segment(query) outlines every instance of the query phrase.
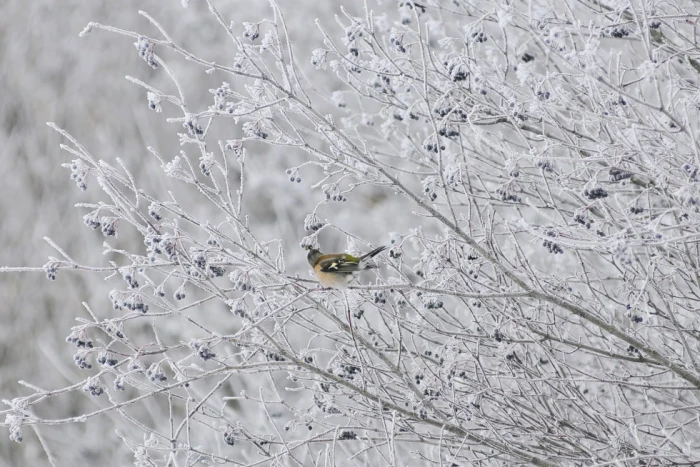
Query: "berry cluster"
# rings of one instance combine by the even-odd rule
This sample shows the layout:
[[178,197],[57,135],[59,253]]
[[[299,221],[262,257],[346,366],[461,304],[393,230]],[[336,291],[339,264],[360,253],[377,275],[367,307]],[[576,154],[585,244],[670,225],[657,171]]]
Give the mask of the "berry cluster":
[[305,217],[304,224],[304,229],[307,231],[317,231],[323,227],[324,223],[314,214],[310,214]]
[[106,325],[103,328],[107,333],[116,337],[120,339],[124,339],[124,335],[122,332],[120,328],[121,324],[117,325],[112,324],[108,321]]
[[474,32],[470,35],[471,39],[478,43],[483,43],[487,41],[487,38],[482,31],[478,31],[480,32]]
[[290,169],[288,169],[284,172],[289,176],[289,181],[292,182],[301,183],[302,179],[298,176],[298,172],[294,171]]
[[120,376],[115,379],[114,384],[114,388],[119,391],[124,391],[125,389],[125,384],[123,376]]
[[551,162],[547,161],[539,161],[536,163],[536,167],[537,167],[544,171],[544,172],[551,173],[553,172],[553,168]]
[[[550,253],[557,254],[563,254],[563,250],[560,245],[551,241],[552,240],[544,240],[543,245],[543,246],[547,248]],[[556,237],[556,234],[553,232],[547,232],[544,234],[550,237]]]
[[10,425],[10,432],[9,436],[10,440],[20,444],[23,440],[21,429],[22,421],[27,418],[23,415],[14,415],[8,414],[5,419]]
[[588,229],[590,229],[591,225],[594,221],[590,219],[583,216],[579,214],[576,214],[573,219],[576,222],[584,226]]
[[265,356],[266,357],[268,361],[285,361],[286,359],[282,356],[276,353],[270,351],[266,351]]
[[470,73],[469,69],[465,63],[461,59],[457,58],[451,60],[445,64],[446,68],[451,80],[454,82],[464,81],[469,77]]
[[73,357],[75,364],[81,369],[91,369],[92,365],[87,361],[87,353],[83,351],[79,351],[81,352],[76,353]]
[[[220,111],[224,111],[226,108],[226,100],[233,95],[232,91],[229,84],[227,82],[223,82],[221,87],[214,89],[209,90],[214,96],[214,109]],[[228,110],[229,113],[233,112],[233,107],[229,105]]]
[[204,279],[204,275],[202,273],[200,269],[199,269],[194,265],[190,265],[186,267],[186,272],[193,280],[200,281]]
[[118,360],[111,355],[104,351],[99,354],[97,358],[97,362],[101,365],[105,366],[115,366],[118,362]]
[[610,103],[614,106],[620,105],[625,106],[627,103],[625,99],[621,96],[619,96],[617,100],[614,100]]
[[115,217],[102,217],[101,222],[102,226],[101,231],[103,235],[108,237],[112,236],[116,236],[118,227],[119,218]]
[[135,277],[135,273],[134,269],[126,268],[121,270],[122,276],[125,281],[131,289],[135,289],[139,287],[139,284]]
[[142,313],[146,313],[149,309],[148,305],[143,302],[143,296],[139,293],[123,292],[115,290],[112,290],[109,295],[115,310],[120,310],[125,308],[131,311],[139,311]]
[[84,192],[87,188],[87,183],[86,185],[87,175],[90,169],[79,159],[77,159],[72,161],[71,165],[63,164],[63,167],[70,167],[71,171],[71,179],[75,181],[76,185]]
[[631,206],[630,208],[630,212],[633,214],[640,214],[644,212],[644,208],[640,207]]
[[[443,99],[438,101],[432,111],[441,118],[445,118],[449,115],[453,116],[457,120],[463,122],[467,120],[468,115],[467,115],[466,111],[458,107],[456,108],[450,103]],[[410,117],[415,120],[419,120],[418,116],[414,116],[413,114],[409,114]]]
[[358,374],[362,370],[358,366],[350,364],[342,363],[340,366],[340,376],[345,379],[350,380],[354,379],[354,375]]
[[510,191],[509,187],[500,187],[497,191],[497,193],[500,197],[502,201],[509,202],[522,202],[521,198]]
[[96,210],[83,216],[83,221],[86,225],[94,230],[96,230],[101,227],[101,222],[98,214],[98,210]]
[[190,347],[196,350],[199,357],[206,361],[215,358],[216,354],[210,350],[209,345],[195,340],[190,343]]
[[162,220],[162,216],[160,215],[160,211],[163,207],[158,203],[152,202],[149,206],[148,211],[149,209],[149,216],[151,216],[154,220],[158,221]]
[[634,257],[633,253],[630,252],[628,246],[624,241],[621,240],[616,242],[613,246],[611,251],[616,261],[623,265],[629,266],[633,263]]
[[347,40],[350,43],[354,42],[357,39],[363,36],[362,24],[358,22],[353,21],[351,25],[345,28],[345,32]]
[[610,35],[615,38],[620,38],[624,37],[629,36],[629,31],[625,28],[621,28],[615,27],[610,31]]
[[408,9],[412,9],[415,7],[417,12],[421,13],[425,13],[426,9],[427,8],[423,5],[419,4],[412,1],[400,1],[398,5],[399,8],[406,6]]
[[322,190],[324,193],[326,201],[342,202],[346,202],[347,200],[343,193],[341,193],[337,185],[333,184],[329,184],[322,187]]
[[255,23],[244,22],[243,24],[245,29],[243,35],[245,37],[252,41],[256,40],[259,36],[259,24]]
[[444,118],[451,112],[452,112],[453,107],[452,106],[448,104],[443,100],[442,102],[438,101],[433,109],[433,113],[437,114],[440,118]]
[[199,250],[195,250],[191,250],[192,258],[192,265],[201,270],[205,269],[207,265],[207,260],[206,256],[203,251]]
[[186,298],[185,286],[185,282],[175,291],[174,296],[175,300],[182,300]]
[[57,263],[53,262],[47,262],[43,267],[44,271],[48,280],[56,280],[57,267]]
[[162,237],[151,230],[144,237],[144,243],[147,247],[149,262],[155,262],[157,254],[162,254],[164,251],[170,260],[176,260],[176,245],[174,240],[166,234]]
[[585,195],[584,196],[591,200],[606,198],[608,197],[608,195],[607,191],[602,188],[598,187],[599,188],[585,189],[583,193]]
[[215,164],[214,160],[209,154],[200,158],[200,162],[199,167],[202,174],[206,177],[211,177],[211,169]]
[[[444,363],[444,358],[442,357],[436,352],[434,355],[434,359],[437,360],[438,360],[440,366],[441,365]],[[433,357],[433,352],[430,350],[426,350],[425,352],[424,350],[424,355],[428,357]]]
[[189,118],[182,124],[188,131],[192,136],[200,136],[204,134],[204,131],[194,118]]
[[446,148],[444,144],[438,143],[437,139],[432,138],[428,138],[423,144],[423,148],[429,152],[438,153],[441,149],[443,152]]
[[221,277],[226,273],[226,269],[220,266],[212,265],[210,265],[208,269],[208,276],[211,278],[217,277]]
[[686,172],[692,182],[698,181],[698,168],[693,165],[689,164],[684,164],[682,169]]
[[93,341],[89,338],[82,336],[83,332],[79,332],[73,331],[65,340],[69,343],[74,343],[77,348],[93,348],[94,346]]
[[386,302],[386,296],[384,292],[382,291],[373,291],[372,296],[373,300],[375,304],[385,304]]
[[134,44],[138,51],[141,58],[145,60],[148,65],[155,69],[159,66],[155,58],[153,50],[153,44],[150,40],[145,37],[141,36]]
[[390,35],[390,43],[395,47],[398,52],[402,53],[406,53],[408,51],[404,45],[403,41],[404,33],[399,32],[393,29]]
[[424,191],[431,201],[435,201],[438,196],[434,189],[430,187],[426,187],[425,186]]
[[161,383],[167,381],[167,378],[160,368],[160,366],[156,364],[152,364],[146,371],[146,375],[152,382],[157,383]]
[[223,439],[226,444],[232,447],[235,443],[234,431],[232,427],[228,426],[223,435]]
[[248,315],[245,311],[245,302],[242,298],[237,300],[229,300],[226,302],[230,307],[232,313],[236,316],[241,316],[239,317],[244,318]]
[[499,329],[495,329],[492,336],[497,342],[502,342],[504,338],[504,336]]
[[248,274],[244,272],[239,270],[235,270],[228,276],[230,280],[234,283],[234,287],[238,290],[243,291],[253,291],[253,287],[250,281]]
[[102,395],[104,393],[104,389],[97,378],[92,378],[82,387],[83,391],[88,392],[93,396],[97,397]]
[[162,96],[154,92],[149,91],[147,94],[147,98],[148,104],[150,109],[158,112],[162,112],[162,108],[160,104],[162,100]]
[[347,430],[342,430],[338,439],[341,440],[353,440],[357,439],[357,436],[355,432]]
[[[383,75],[377,75],[379,79],[375,79],[372,83],[373,88],[382,94],[393,94],[394,92],[390,85],[391,81],[390,77]],[[367,114],[363,114],[363,124],[370,126],[374,126],[374,123],[371,116]]]
[[615,168],[611,168],[609,171],[610,179],[615,182],[621,181],[622,180],[631,178],[633,174],[631,172],[625,171]]
[[457,129],[453,127],[449,127],[445,126],[446,127],[442,127],[439,129],[439,133],[441,136],[448,137],[455,137],[460,135],[460,133]]
[[140,373],[144,371],[143,365],[142,364],[138,359],[137,357],[133,357],[130,361],[128,368],[129,371],[138,372]]

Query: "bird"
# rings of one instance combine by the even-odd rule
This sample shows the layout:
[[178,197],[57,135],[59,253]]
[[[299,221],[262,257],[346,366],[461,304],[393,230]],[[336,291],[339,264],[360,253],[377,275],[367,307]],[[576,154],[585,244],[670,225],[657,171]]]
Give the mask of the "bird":
[[356,257],[346,253],[328,254],[324,254],[308,245],[304,248],[310,251],[307,256],[309,264],[312,266],[321,286],[325,288],[342,289],[347,288],[349,285],[357,276],[362,270],[377,268],[378,266],[369,262],[374,257],[387,248],[386,246],[380,246],[359,257]]

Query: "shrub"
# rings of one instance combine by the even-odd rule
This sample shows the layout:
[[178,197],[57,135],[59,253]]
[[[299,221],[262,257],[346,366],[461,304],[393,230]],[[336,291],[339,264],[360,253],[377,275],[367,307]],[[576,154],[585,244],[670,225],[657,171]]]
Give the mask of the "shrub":
[[[67,269],[92,270],[122,281],[110,294],[112,310],[85,305],[90,317],[69,331],[85,380],[58,390],[42,390],[7,402],[5,425],[19,442],[23,425],[69,424],[112,413],[122,418],[121,435],[139,465],[165,465],[171,462],[308,464],[324,455],[348,464],[383,463],[585,465],[604,463],[698,463],[695,393],[700,387],[697,363],[699,271],[698,113],[700,102],[693,2],[638,7],[577,4],[494,2],[404,2],[338,18],[341,36],[317,22],[321,46],[304,58],[293,47],[296,31],[286,26],[281,9],[272,2],[270,19],[234,26],[207,0],[213,19],[229,35],[230,63],[216,63],[188,49],[187,41],[142,12],[158,32],[152,36],[91,23],[83,34],[99,29],[129,36],[148,66],[172,78],[172,90],[158,89],[136,78],[153,110],[179,113],[167,121],[182,125],[180,154],[170,158],[149,147],[162,168],[175,187],[167,196],[140,187],[122,159],[101,160],[59,127],[72,161],[65,164],[80,190],[95,182],[104,192],[103,202],[81,203],[86,224],[105,236],[105,252],[119,259],[100,269],[77,263],[63,249],[40,270],[54,280]],[[265,202],[249,195],[248,182],[264,186],[267,197],[307,233],[298,244],[319,246],[319,235],[346,235],[349,251],[368,251],[370,240],[390,243],[389,254],[378,257],[382,267],[348,290],[320,290],[312,277],[293,273],[307,270],[302,249],[285,249],[284,228],[271,232],[254,213]],[[207,103],[187,101],[188,83],[181,83],[171,62],[184,59],[224,79]],[[33,408],[69,392],[84,392],[101,404],[94,412],[45,420]],[[120,234],[142,237],[144,246],[114,247]],[[300,186],[308,203],[296,205],[290,187]],[[153,401],[146,422],[134,413]],[[249,163],[267,167],[249,178]],[[290,164],[291,154],[305,154],[299,164]],[[263,144],[274,148],[275,155],[259,152]],[[301,60],[319,69],[310,76]]]

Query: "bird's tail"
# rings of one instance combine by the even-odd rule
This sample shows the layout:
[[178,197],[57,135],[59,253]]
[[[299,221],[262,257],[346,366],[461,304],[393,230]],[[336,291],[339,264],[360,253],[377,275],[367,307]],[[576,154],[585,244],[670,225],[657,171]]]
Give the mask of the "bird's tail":
[[383,251],[388,247],[385,246],[380,246],[360,257],[360,262],[358,263],[364,267],[361,269],[368,269],[377,268],[377,266],[373,264],[367,264],[368,261]]

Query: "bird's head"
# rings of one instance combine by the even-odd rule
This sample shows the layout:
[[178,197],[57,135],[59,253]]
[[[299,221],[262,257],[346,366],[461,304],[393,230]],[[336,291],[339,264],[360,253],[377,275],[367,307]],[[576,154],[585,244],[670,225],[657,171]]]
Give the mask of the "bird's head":
[[322,254],[319,249],[314,248],[310,245],[306,245],[305,244],[304,249],[308,251],[307,258],[308,261],[311,266],[314,267],[317,261],[322,255]]

